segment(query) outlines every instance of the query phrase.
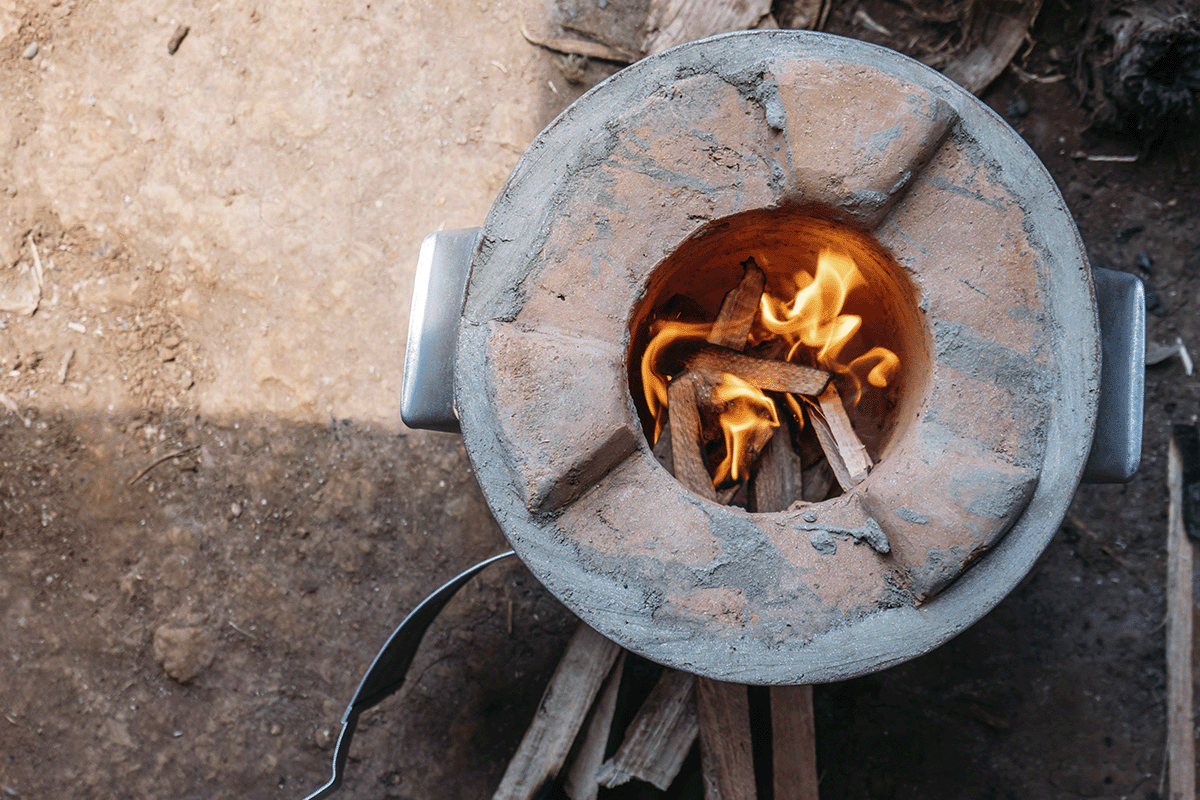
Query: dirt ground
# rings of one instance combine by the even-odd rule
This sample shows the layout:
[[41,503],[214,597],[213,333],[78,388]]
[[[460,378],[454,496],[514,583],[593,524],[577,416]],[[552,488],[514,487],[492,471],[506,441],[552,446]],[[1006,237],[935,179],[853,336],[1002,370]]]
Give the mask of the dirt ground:
[[[478,225],[525,146],[549,119],[616,66],[592,61],[576,85],[566,80],[559,57],[522,39],[519,16],[546,13],[538,0],[363,2],[0,0],[0,538],[0,789],[6,797],[302,797],[325,781],[340,714],[373,654],[411,607],[446,578],[504,547],[456,436],[406,430],[397,412],[413,268],[422,236],[434,230]],[[1147,369],[1145,447],[1140,474],[1127,486],[1082,487],[1066,523],[1029,579],[981,623],[929,656],[873,676],[816,689],[822,798],[1158,798],[1163,774],[1165,449],[1170,422],[1196,422],[1200,385],[1175,359]],[[432,628],[404,690],[362,719],[342,797],[488,798],[523,732],[575,620],[517,563],[496,567],[467,587]],[[1200,347],[1197,295],[1200,260],[1200,164],[1194,144],[1133,163],[1090,161],[1085,156],[1136,153],[1131,142],[1090,131],[1068,82],[1023,82],[1006,72],[983,98],[1021,133],[1059,181],[1095,265],[1137,273],[1153,291],[1148,338]],[[1079,5],[1047,0],[1024,65],[1040,75],[1056,71],[1055,54],[1078,36]],[[902,24],[904,5],[877,0],[837,5],[826,29],[896,47],[904,45],[855,21],[859,6],[883,26]],[[166,46],[181,25],[190,29],[173,56]]]

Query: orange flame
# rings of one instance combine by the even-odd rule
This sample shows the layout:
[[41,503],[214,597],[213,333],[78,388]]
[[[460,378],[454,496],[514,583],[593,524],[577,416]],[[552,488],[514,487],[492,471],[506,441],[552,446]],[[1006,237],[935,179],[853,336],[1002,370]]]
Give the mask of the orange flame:
[[[799,270],[791,277],[791,286],[778,286],[769,281],[748,344],[755,345],[773,341],[781,359],[817,367],[841,377],[843,398],[852,406],[857,405],[866,385],[878,388],[889,386],[899,367],[899,359],[893,351],[876,345],[865,351],[856,341],[864,321],[858,314],[843,313],[848,298],[867,283],[851,256],[827,246],[820,251],[814,274]],[[716,411],[726,446],[726,456],[715,472],[714,486],[728,480],[739,481],[747,478],[751,460],[770,437],[770,430],[780,425],[774,401],[755,386],[726,373],[711,394],[712,408],[701,407],[702,413]],[[654,441],[658,439],[666,416],[668,375],[662,369],[669,349],[682,343],[706,341],[713,323],[657,320],[651,326],[651,337],[641,361],[641,376],[647,406],[655,421]],[[798,422],[803,425],[801,406],[792,395],[785,397]],[[756,254],[758,262],[765,267],[765,260]]]
[[712,399],[716,404],[727,404],[719,416],[726,447],[726,455],[717,469],[714,484],[721,485],[727,478],[738,481],[745,477],[749,461],[769,438],[769,430],[780,425],[774,402],[755,386],[733,375],[727,373],[722,375],[721,380],[713,390]]
[[651,339],[647,346],[641,362],[641,377],[647,405],[655,421],[654,441],[657,442],[663,426],[663,412],[667,406],[667,376],[660,371],[662,358],[667,347],[689,341],[705,341],[712,328],[712,323],[692,323],[673,320],[656,320],[651,327]]

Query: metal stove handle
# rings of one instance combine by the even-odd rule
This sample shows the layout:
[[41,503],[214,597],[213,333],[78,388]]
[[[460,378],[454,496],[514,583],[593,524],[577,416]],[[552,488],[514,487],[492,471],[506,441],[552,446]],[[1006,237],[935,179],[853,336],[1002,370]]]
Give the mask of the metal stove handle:
[[401,418],[408,427],[458,433],[460,429],[454,405],[454,369],[456,342],[470,270],[471,258],[478,240],[479,228],[434,232],[425,237],[419,253],[407,337],[401,397]]
[[1129,273],[1097,268],[1093,272],[1102,351],[1101,383],[1097,420],[1090,455],[1083,474],[1083,481],[1089,483],[1117,483],[1129,481],[1137,470],[1141,456],[1145,366],[1145,300],[1142,282]]

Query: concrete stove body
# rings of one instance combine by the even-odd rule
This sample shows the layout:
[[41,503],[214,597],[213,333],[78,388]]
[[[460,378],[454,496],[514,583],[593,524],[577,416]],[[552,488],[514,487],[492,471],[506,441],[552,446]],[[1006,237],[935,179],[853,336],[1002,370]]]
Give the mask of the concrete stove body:
[[[481,229],[428,239],[411,322],[403,417],[414,426],[453,429],[456,416],[481,487],[507,538],[535,575],[572,610],[601,633],[656,662],[723,680],[765,684],[822,682],[870,672],[927,652],[975,622],[1019,583],[1056,531],[1095,447],[1089,472],[1098,479],[1127,479],[1136,467],[1140,443],[1142,316],[1139,283],[1127,276],[1102,276],[1106,323],[1103,402],[1101,340],[1093,278],[1073,221],[1049,175],[1017,135],[978,100],[925,66],[877,46],[820,34],[776,31],[731,34],[678,47],[633,65],[592,90],[548,127],[523,156]],[[862,241],[883,332],[905,364],[868,478],[839,498],[759,515],[705,501],[687,491],[654,459],[628,368],[640,321],[665,285],[693,287],[696,302],[717,301],[738,279],[730,268],[751,254],[769,263],[778,252],[819,245],[826,230]],[[881,530],[889,546],[879,549],[845,534],[834,549],[813,546],[813,533]],[[670,257],[682,248],[692,254],[683,272]]]

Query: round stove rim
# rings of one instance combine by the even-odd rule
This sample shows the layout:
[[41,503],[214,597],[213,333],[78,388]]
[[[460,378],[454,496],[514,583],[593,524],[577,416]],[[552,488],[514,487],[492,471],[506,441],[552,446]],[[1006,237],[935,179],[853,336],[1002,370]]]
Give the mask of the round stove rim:
[[[1075,337],[1057,342],[1062,370],[1074,372],[1074,379],[1060,375],[1061,403],[1049,433],[1050,441],[1040,479],[1027,508],[999,544],[932,600],[919,608],[887,608],[818,636],[804,647],[802,663],[797,665],[793,651],[776,664],[743,666],[736,663],[718,674],[696,670],[719,678],[757,683],[792,683],[837,680],[871,672],[927,652],[973,624],[1017,585],[1049,542],[1077,487],[1094,429],[1099,372],[1099,339],[1091,281],[1078,233],[1047,170],[1022,140],[990,109],[934,71],[892,51],[857,41],[817,33],[764,31],[727,34],[673,48],[614,76],[587,94],[555,120],[523,156],[501,198],[544,143],[552,129],[571,122],[583,101],[620,82],[630,70],[647,68],[701,47],[709,57],[712,50],[748,40],[803,45],[793,50],[817,50],[875,66],[936,89],[944,97],[952,97],[964,124],[987,127],[996,137],[991,155],[1030,167],[1022,178],[1040,186],[1041,191],[1024,197],[1047,213],[1042,226],[1058,230],[1042,238],[1075,243],[1050,291],[1055,311],[1071,318],[1059,321],[1059,328],[1071,328]],[[525,561],[523,533],[512,525],[514,505],[485,485],[485,494],[506,535]],[[601,631],[630,646],[620,634],[620,622],[570,603],[572,592],[561,582],[557,588],[543,578],[552,591]],[[483,485],[479,462],[490,443],[478,441],[494,436],[475,427],[471,408],[462,419],[463,439]],[[463,334],[455,372],[460,401],[479,385],[472,385],[469,361],[479,345]],[[688,668],[687,660],[661,651],[649,652],[633,648],[672,665]],[[479,258],[490,232],[495,234],[495,205],[484,229]],[[467,318],[464,332],[486,320]]]

